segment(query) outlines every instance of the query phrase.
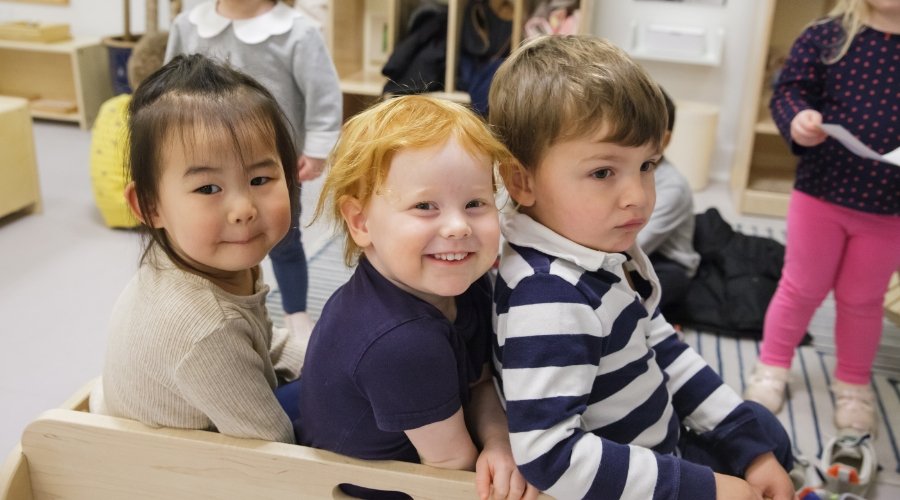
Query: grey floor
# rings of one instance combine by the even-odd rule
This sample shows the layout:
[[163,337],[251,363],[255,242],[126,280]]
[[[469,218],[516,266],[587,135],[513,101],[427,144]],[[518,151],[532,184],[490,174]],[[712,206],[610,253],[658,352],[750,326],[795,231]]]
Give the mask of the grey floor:
[[[134,232],[105,228],[93,202],[88,167],[90,133],[72,125],[39,121],[33,126],[44,208],[43,213],[35,215],[14,215],[0,220],[0,390],[0,459],[13,448],[26,424],[42,411],[60,404],[79,387],[100,373],[106,337],[105,325],[113,302],[136,268],[140,252],[140,240]],[[695,196],[695,208],[698,212],[715,205],[726,220],[749,225],[778,234],[784,230],[783,219],[741,216],[735,211],[728,186],[721,182],[713,182]],[[304,242],[309,253],[313,254],[327,242],[328,230],[320,224],[304,230]],[[873,499],[900,498],[900,488],[886,488],[882,485]],[[305,187],[303,206],[311,209],[319,182]],[[323,300],[311,297],[310,302]]]

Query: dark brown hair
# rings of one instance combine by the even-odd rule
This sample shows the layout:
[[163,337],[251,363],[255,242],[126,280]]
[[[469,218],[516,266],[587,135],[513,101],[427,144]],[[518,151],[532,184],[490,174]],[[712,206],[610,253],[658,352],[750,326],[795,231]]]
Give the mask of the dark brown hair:
[[622,50],[605,40],[591,36],[546,36],[529,41],[514,52],[500,67],[494,77],[489,94],[489,121],[521,166],[529,170],[535,170],[549,147],[560,141],[596,134],[605,127],[606,136],[592,138],[630,147],[648,145],[659,147],[666,129],[667,119],[662,92],[649,75]]
[[240,159],[242,146],[254,141],[268,142],[277,152],[282,165],[290,196],[292,214],[298,209],[296,176],[297,156],[288,123],[273,96],[258,82],[245,74],[201,55],[176,56],[177,57],[145,79],[135,92],[129,107],[129,123],[130,145],[128,168],[144,223],[142,227],[148,236],[143,260],[154,245],[158,245],[178,266],[191,269],[177,254],[168,240],[165,230],[151,227],[148,221],[157,208],[164,150],[172,141],[181,139],[186,151],[211,146],[203,144],[211,137],[230,139]]

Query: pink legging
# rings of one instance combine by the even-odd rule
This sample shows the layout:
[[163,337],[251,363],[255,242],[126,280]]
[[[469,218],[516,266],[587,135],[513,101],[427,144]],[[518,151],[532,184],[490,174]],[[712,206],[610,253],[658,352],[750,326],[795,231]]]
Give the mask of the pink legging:
[[835,378],[846,383],[865,384],[870,381],[871,369],[883,330],[883,300],[891,274],[900,267],[900,217],[865,213],[823,201],[798,191],[792,191],[787,218],[787,240],[785,261],[780,282],[766,313],[760,359],[765,364],[789,368],[796,348],[803,336],[813,314],[830,290],[834,290],[836,304],[835,341],[837,356]]

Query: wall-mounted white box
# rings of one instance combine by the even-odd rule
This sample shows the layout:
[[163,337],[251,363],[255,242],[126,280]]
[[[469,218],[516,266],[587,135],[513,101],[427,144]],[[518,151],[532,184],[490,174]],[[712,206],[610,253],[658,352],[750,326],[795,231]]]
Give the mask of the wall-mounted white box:
[[717,66],[721,63],[724,35],[724,29],[718,28],[683,26],[657,24],[642,24],[636,22],[632,24],[632,34],[628,52],[636,59],[663,61],[698,65]]

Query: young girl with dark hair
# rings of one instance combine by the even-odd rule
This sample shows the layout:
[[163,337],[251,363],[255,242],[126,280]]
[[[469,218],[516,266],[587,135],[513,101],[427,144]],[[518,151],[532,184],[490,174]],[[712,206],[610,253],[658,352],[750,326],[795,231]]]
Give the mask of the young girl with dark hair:
[[291,421],[273,393],[279,383],[298,378],[305,348],[300,338],[282,329],[274,329],[265,308],[267,290],[258,264],[289,230],[297,166],[292,137],[276,102],[264,87],[246,75],[197,55],[177,58],[146,79],[135,93],[129,109],[131,183],[126,188],[126,199],[149,238],[139,269],[119,298],[112,314],[103,381],[91,396],[91,411],[137,420],[149,426],[215,430],[234,436],[294,443]]

